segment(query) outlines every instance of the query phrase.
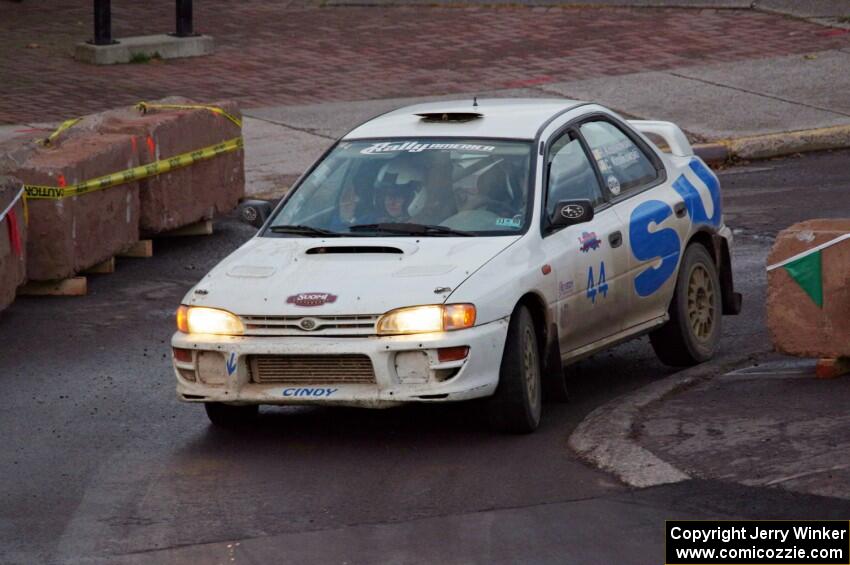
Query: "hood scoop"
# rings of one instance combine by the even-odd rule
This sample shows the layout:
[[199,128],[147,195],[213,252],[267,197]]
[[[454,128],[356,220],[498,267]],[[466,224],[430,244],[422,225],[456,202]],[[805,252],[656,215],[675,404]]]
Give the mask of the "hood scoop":
[[307,255],[342,254],[404,254],[403,250],[397,247],[387,246],[366,246],[360,245],[358,246],[323,246],[310,248],[306,252]]
[[[275,272],[276,268],[269,266],[262,266],[246,265],[240,264],[232,267],[226,272],[227,276],[238,278],[266,278],[272,276]],[[195,294],[201,294],[198,290]],[[206,290],[203,294],[207,294]]]

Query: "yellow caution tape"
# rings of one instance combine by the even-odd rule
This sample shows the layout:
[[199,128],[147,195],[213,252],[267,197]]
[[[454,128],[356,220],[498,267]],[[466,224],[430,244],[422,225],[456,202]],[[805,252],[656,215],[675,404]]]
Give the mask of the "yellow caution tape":
[[218,107],[209,105],[168,104],[149,103],[145,102],[139,102],[135,107],[145,114],[150,109],[202,109],[210,111],[215,114],[220,115],[228,119],[240,128],[242,127],[242,121],[238,118]]
[[24,184],[27,199],[61,199],[88,193],[139,180],[161,174],[212,158],[218,155],[237,150],[243,147],[243,141],[242,136],[217,144],[144,165],[139,166],[64,187],[33,185]]
[[[143,101],[136,104],[135,107],[144,114],[150,109],[203,109],[224,117],[231,121],[241,129],[243,121],[219,107],[208,105],[159,104],[153,103],[148,103]],[[64,121],[57,129],[46,138],[37,141],[38,144],[45,146],[50,146],[60,134],[74,125],[83,119],[81,116]]]
[[46,138],[38,141],[39,145],[47,146],[51,145],[54,140],[63,132],[82,120],[82,118],[73,118],[63,122],[55,131]]

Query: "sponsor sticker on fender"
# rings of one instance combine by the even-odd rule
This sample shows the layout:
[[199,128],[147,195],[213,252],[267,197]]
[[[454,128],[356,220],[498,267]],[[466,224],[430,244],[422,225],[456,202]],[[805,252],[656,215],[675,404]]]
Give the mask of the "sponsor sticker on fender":
[[596,236],[595,232],[583,232],[581,237],[578,238],[580,245],[581,243],[580,251],[583,253],[587,253],[593,250],[597,250],[601,245],[601,240]]

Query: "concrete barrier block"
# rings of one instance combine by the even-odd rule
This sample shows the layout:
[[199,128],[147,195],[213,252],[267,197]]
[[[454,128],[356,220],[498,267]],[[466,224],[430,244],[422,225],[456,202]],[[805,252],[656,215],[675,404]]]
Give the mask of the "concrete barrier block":
[[[55,200],[28,200],[30,221],[27,251],[27,275],[30,280],[42,281],[66,278],[110,258],[139,239],[139,182],[133,182],[77,196]],[[37,148],[13,173],[27,184],[54,186],[70,185],[127,169],[138,165],[138,153],[133,149],[132,136],[117,134],[98,134],[91,133],[67,138],[49,148]]]
[[106,45],[95,45],[88,43],[80,43],[76,45],[74,55],[75,59],[88,63],[102,65],[126,63],[132,62],[136,58],[142,57],[168,59],[208,55],[214,52],[214,38],[206,35],[200,35],[188,37],[177,37],[167,34],[158,34],[145,36],[123,37],[117,43]]
[[[767,320],[770,336],[777,350],[790,355],[817,358],[838,358],[850,356],[850,238],[821,250],[821,274],[823,303],[821,308],[813,300],[784,268],[771,269],[768,273]],[[773,265],[850,232],[850,219],[818,219],[798,223],[782,231],[778,236],[767,261],[767,265]]]
[[[240,149],[176,170],[140,181],[141,198],[140,228],[143,233],[152,234],[168,231],[229,212],[244,195],[244,151]],[[227,118],[204,109],[151,109],[146,115],[131,107],[126,107],[91,116],[79,124],[80,130],[91,129],[102,132],[130,134],[136,137],[140,163],[145,164],[214,145],[241,136],[241,128]],[[241,120],[239,108],[234,102],[220,101],[207,103],[222,109]],[[170,97],[150,104],[183,104],[198,105],[202,103],[179,97]]]
[[24,211],[24,204],[21,199],[15,200],[19,193],[22,185],[20,181],[12,177],[0,176],[0,216],[7,210],[6,216],[0,219],[0,310],[6,308],[14,299],[16,295],[16,289],[26,281],[26,261],[27,227]]

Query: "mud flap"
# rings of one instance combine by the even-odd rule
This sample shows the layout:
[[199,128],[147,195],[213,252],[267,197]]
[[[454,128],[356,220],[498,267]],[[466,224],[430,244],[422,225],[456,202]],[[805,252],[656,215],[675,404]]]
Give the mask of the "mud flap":
[[713,241],[715,249],[715,257],[718,257],[718,273],[721,287],[722,311],[723,315],[737,315],[741,312],[742,306],[742,294],[734,291],[734,286],[730,252],[725,238],[715,234],[713,237]]
[[543,356],[542,376],[543,386],[544,400],[552,402],[564,402],[568,400],[568,392],[561,357],[558,329],[556,324],[552,324],[547,334],[547,339]]

